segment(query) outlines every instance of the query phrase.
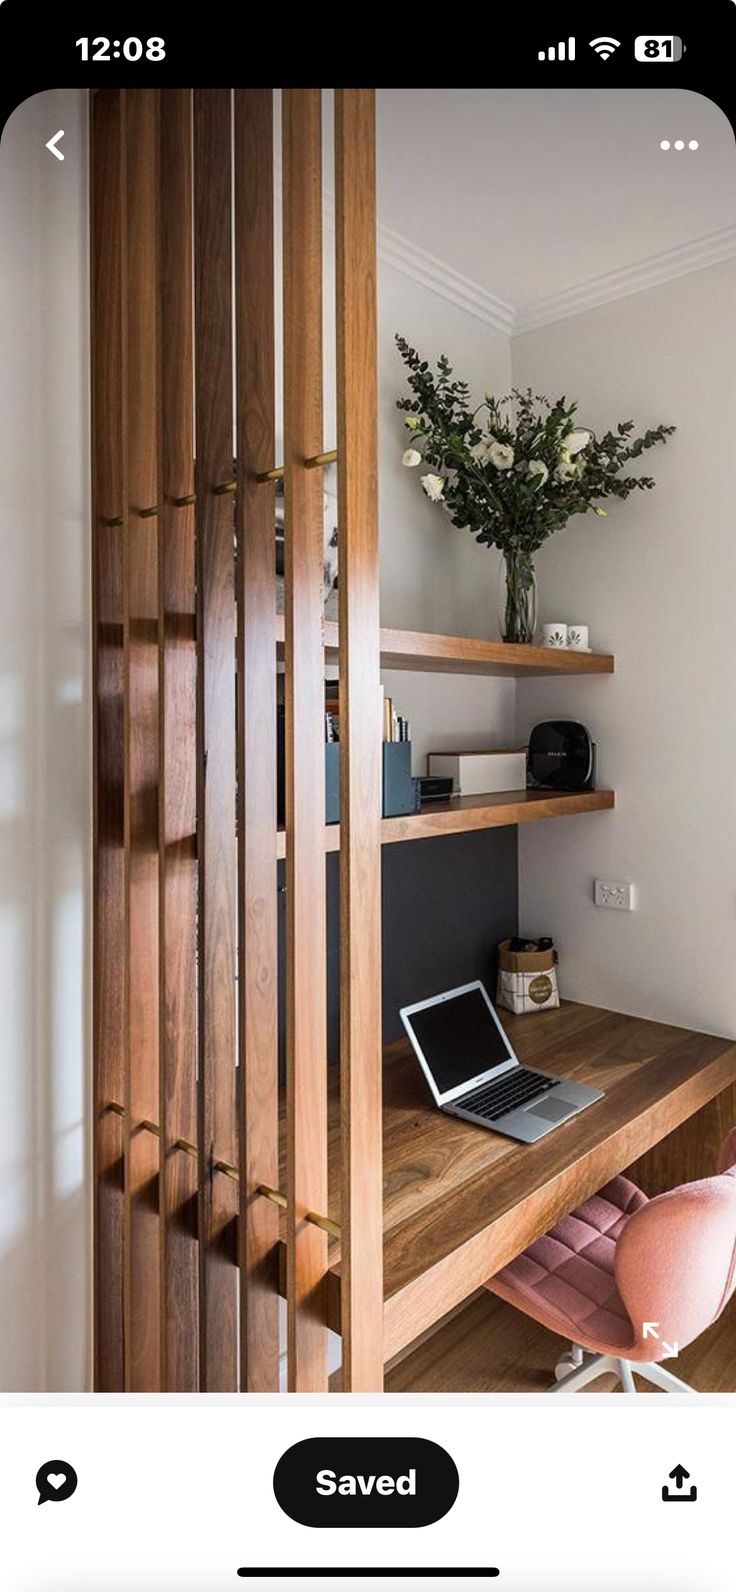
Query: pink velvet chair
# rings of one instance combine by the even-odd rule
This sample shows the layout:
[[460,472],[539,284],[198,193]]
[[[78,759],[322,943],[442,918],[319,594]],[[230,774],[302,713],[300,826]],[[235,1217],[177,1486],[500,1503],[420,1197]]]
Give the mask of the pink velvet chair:
[[[574,1392],[608,1372],[615,1373],[625,1392],[635,1392],[632,1370],[655,1386],[674,1393],[695,1391],[660,1364],[688,1345],[719,1318],[736,1287],[736,1127],[722,1147],[718,1174],[650,1199],[628,1179],[620,1175],[564,1219],[485,1284],[488,1290],[573,1343],[556,1367],[557,1383],[550,1392]],[[644,1323],[652,1323],[645,1337]]]

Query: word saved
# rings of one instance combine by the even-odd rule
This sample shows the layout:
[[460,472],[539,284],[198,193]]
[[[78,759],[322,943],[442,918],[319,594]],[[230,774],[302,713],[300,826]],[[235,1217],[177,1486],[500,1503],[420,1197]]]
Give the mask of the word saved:
[[407,1474],[394,1477],[387,1474],[377,1475],[346,1474],[338,1476],[334,1470],[324,1469],[317,1472],[316,1483],[316,1491],[321,1496],[330,1496],[336,1493],[345,1496],[370,1496],[373,1492],[386,1496],[396,1493],[403,1496],[416,1496],[416,1469],[410,1469]]

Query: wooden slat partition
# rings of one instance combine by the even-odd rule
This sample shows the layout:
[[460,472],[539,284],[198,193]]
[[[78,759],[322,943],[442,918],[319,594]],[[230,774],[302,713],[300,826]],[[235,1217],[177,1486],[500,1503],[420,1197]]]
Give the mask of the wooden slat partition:
[[156,437],[157,386],[156,359],[157,288],[156,282],[158,90],[144,89],[125,93],[126,141],[126,264],[128,280],[126,324],[126,385],[127,511],[124,570],[125,680],[125,802],[127,958],[126,979],[127,1032],[125,1273],[126,1283],[126,1385],[133,1391],[153,1391],[160,1388],[158,1183],[159,1155],[157,1137],[141,1126],[146,1121],[156,1121],[159,1103],[158,857],[158,572],[156,520],[140,512],[156,503],[157,482]]
[[239,1205],[236,1183],[214,1168],[214,1161],[237,1162],[236,1071],[236,811],[234,519],[232,494],[218,492],[233,476],[231,109],[230,90],[194,90],[194,192],[198,729],[197,761],[199,890],[199,1097],[200,1387],[205,1392],[237,1389],[237,1286],[234,1227]]
[[381,736],[377,474],[377,369],[375,161],[375,103],[372,89],[337,89],[335,107],[339,586],[340,599],[339,648],[341,751],[340,972],[342,1171],[342,1296],[343,1390],[380,1391],[383,1385],[382,1052],[381,971]]
[[198,1384],[197,1161],[176,1147],[177,1141],[197,1142],[197,1079],[196,924],[197,904],[196,817],[196,680],[194,507],[177,501],[194,492],[191,91],[173,88],[160,95],[159,280],[160,415],[158,472],[160,769],[159,773],[160,963],[160,1152],[161,1158],[162,1388],[167,1391],[197,1391]]
[[[110,90],[92,98],[93,401],[95,760],[95,1388],[112,1391],[271,1391],[279,1387],[278,1282],[279,1208],[260,1191],[268,1187],[283,1204],[278,1158],[275,487],[267,478],[276,466],[272,90]],[[289,1387],[303,1392],[327,1389],[327,1210],[326,864],[324,846],[322,131],[320,89],[286,89],[283,101],[284,438],[282,439],[286,518],[287,1213]],[[375,142],[371,91],[345,89],[336,96],[339,515],[341,575],[343,1327],[346,1388],[381,1387],[380,702],[376,522]]]
[[121,1103],[125,1092],[125,952],[124,929],[125,875],[123,833],[123,585],[124,425],[123,282],[124,111],[120,91],[97,90],[91,101],[91,182],[92,372],[94,752],[95,759],[93,936],[94,940],[94,1144],[95,1226],[94,1237],[95,1389],[108,1393],[124,1390],[123,1226],[124,1125],[121,1116],[109,1109],[110,1102]]
[[279,1326],[276,1263],[279,1232],[278,1207],[257,1193],[259,1185],[279,1185],[278,1129],[277,952],[275,585],[275,484],[255,480],[274,465],[275,430],[273,176],[273,93],[268,88],[235,91],[236,402],[239,487],[236,501],[238,636],[238,765],[240,1172],[241,1183],[240,1294],[241,1388],[255,1392],[279,1390]]
[[323,1391],[327,1384],[324,1314],[327,1235],[304,1219],[308,1211],[327,1211],[326,989],[326,891],[324,849],[324,677],[321,628],[323,609],[323,487],[321,471],[305,469],[304,460],[322,451],[321,95],[319,89],[286,89],[283,94],[283,216],[285,553],[287,997],[288,1210],[287,1225],[288,1376],[290,1390]]

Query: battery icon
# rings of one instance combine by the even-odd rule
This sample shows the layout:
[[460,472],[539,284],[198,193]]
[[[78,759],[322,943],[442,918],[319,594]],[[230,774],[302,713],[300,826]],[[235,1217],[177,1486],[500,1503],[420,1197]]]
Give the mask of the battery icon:
[[676,36],[637,36],[635,40],[635,60],[650,63],[670,63],[679,61],[682,57],[684,48],[681,37]]

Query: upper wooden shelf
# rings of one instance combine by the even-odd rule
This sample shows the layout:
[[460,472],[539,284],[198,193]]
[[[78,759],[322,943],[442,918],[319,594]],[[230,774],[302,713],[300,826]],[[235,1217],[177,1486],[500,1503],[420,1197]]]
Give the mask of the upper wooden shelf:
[[[614,670],[614,657],[608,654],[510,644],[478,639],[383,628],[380,633],[381,667],[386,669],[513,677],[538,676],[611,674]],[[324,640],[326,655],[331,662],[337,659],[338,627],[335,621],[324,621]],[[284,616],[277,616],[277,638],[279,649],[283,649],[284,631]]]

